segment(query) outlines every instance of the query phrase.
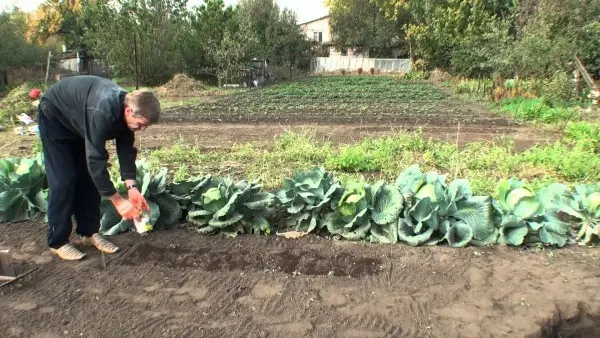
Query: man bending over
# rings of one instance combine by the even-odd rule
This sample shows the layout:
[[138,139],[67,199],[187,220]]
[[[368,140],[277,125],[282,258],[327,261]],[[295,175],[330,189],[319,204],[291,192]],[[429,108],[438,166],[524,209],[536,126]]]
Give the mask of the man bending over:
[[[38,108],[38,120],[49,190],[48,213],[48,243],[50,250],[64,260],[80,260],[86,256],[69,242],[72,226],[71,218],[73,214],[77,224],[76,233],[82,236],[82,242],[106,253],[115,253],[120,249],[99,234],[101,195],[109,198],[123,219],[133,219],[139,217],[142,211],[149,209],[145,199],[135,185],[137,150],[134,146],[134,132],[143,130],[159,121],[161,109],[158,99],[151,92],[137,91],[129,93],[110,80],[94,76],[75,76],[64,79],[53,86],[43,95]],[[109,155],[105,147],[106,140],[115,140],[121,175],[128,189],[128,199],[123,198],[117,191],[111,181],[107,167]]]

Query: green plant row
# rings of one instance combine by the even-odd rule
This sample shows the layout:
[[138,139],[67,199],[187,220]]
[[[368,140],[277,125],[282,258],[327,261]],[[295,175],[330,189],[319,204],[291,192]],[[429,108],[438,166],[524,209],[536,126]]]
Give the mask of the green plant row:
[[[423,173],[415,164],[401,173],[393,185],[381,181],[371,185],[362,181],[354,181],[341,185],[336,178],[321,167],[295,173],[294,177],[284,179],[282,186],[273,192],[264,191],[260,182],[243,180],[236,182],[229,178],[213,177],[209,175],[183,181],[167,182],[165,168],[152,175],[145,161],[138,161],[138,184],[149,203],[151,211],[150,223],[157,229],[169,229],[181,224],[202,234],[270,234],[272,230],[322,234],[348,240],[382,243],[405,243],[413,246],[443,244],[458,247],[501,244],[515,246],[539,244],[560,247],[570,244],[591,245],[597,243],[600,232],[600,183],[593,185],[579,185],[572,191],[562,184],[552,184],[535,192],[522,181],[512,178],[499,182],[495,196],[473,196],[467,179],[462,179],[446,182],[446,177],[433,172]],[[0,160],[0,222],[11,222],[29,220],[42,221],[47,210],[48,191],[41,157],[33,158]],[[103,200],[100,207],[102,212],[101,234],[115,235],[133,228],[132,221],[122,221],[108,200]],[[119,192],[125,195],[126,190],[121,182],[116,182]]]

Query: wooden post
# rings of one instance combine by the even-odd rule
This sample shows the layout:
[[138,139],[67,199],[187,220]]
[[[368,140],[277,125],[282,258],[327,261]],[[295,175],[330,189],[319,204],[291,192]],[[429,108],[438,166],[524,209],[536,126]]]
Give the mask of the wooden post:
[[0,250],[0,266],[1,270],[0,272],[0,276],[2,276],[10,278],[14,278],[16,275],[12,261],[12,258],[8,250]]
[[49,82],[48,81],[49,76],[49,72],[51,56],[51,51],[48,51],[47,65],[45,77],[45,83]]
[[574,77],[575,91],[578,95],[581,91],[581,74],[579,70],[577,68],[574,72]]

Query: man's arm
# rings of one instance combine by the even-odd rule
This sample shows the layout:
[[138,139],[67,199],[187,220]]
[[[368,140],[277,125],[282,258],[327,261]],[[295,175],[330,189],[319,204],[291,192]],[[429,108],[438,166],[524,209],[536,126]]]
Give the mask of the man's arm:
[[[131,202],[120,195],[115,188],[110,178],[107,167],[109,157],[105,147],[107,136],[110,132],[114,122],[110,115],[97,112],[96,114],[92,113],[87,115],[85,134],[84,136],[88,170],[93,181],[101,195],[108,197],[116,208],[118,213],[125,219],[132,219],[139,216],[140,212]],[[110,109],[108,106],[104,109]],[[95,109],[103,109],[101,108],[92,108]]]
[[[134,146],[134,133],[128,129],[116,139],[117,155],[118,154],[121,171],[121,177],[128,188],[136,183],[137,166],[135,162],[137,154],[137,150]],[[140,192],[138,188],[137,188],[128,189],[128,196],[130,201],[138,208],[145,210],[150,210],[146,200]]]
[[89,114],[89,119],[85,133],[85,145],[88,169],[91,177],[101,195],[117,199],[117,192],[110,178],[107,166],[109,156],[105,146],[108,133],[112,125],[111,119],[104,114]]
[[134,141],[135,139],[133,131],[126,129],[123,133],[116,138],[116,149],[120,167],[121,179],[128,185],[135,184],[137,169],[136,164],[137,150],[134,146]]

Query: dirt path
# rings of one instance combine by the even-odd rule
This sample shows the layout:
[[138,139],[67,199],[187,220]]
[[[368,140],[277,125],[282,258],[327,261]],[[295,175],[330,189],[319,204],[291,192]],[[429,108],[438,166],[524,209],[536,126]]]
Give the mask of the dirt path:
[[[327,141],[337,144],[353,143],[368,137],[379,137],[397,134],[400,131],[416,131],[420,125],[379,124],[375,123],[363,124],[358,123],[346,124],[297,124],[255,123],[251,124],[239,123],[206,123],[166,123],[153,126],[146,131],[137,134],[138,147],[143,150],[158,149],[182,141],[208,151],[227,149],[236,144],[253,143],[258,147],[266,145],[287,131],[314,134],[316,140]],[[458,134],[458,141],[459,147],[471,142],[491,142],[503,139],[513,140],[517,151],[529,148],[537,144],[556,140],[559,136],[555,134],[539,131],[527,126],[501,127],[492,127],[488,125],[467,124],[442,126],[423,125],[423,138],[456,143]],[[25,156],[31,152],[31,148],[36,136],[14,136],[10,131],[0,132],[0,153],[4,156]]]
[[600,302],[598,291],[600,262],[595,249],[568,248],[552,251],[538,251],[499,247],[457,249],[441,247],[414,248],[402,245],[374,245],[333,241],[312,236],[293,241],[275,237],[242,236],[232,239],[196,235],[185,230],[155,233],[147,237],[129,234],[119,236],[114,239],[123,249],[121,253],[106,258],[106,269],[98,252],[87,251],[90,255],[85,261],[74,263],[60,262],[44,251],[44,226],[32,222],[8,226],[0,225],[0,248],[14,249],[14,257],[28,267],[38,266],[42,269],[23,282],[0,289],[3,312],[0,318],[0,335],[6,337],[17,336],[71,337],[88,336],[119,337],[285,337],[385,337],[559,337],[590,337],[599,335]]
[[[335,144],[353,143],[368,137],[379,137],[393,135],[401,131],[414,131],[418,129],[419,125],[375,124],[377,123],[363,124],[358,123],[348,124],[293,124],[259,123],[253,124],[231,123],[213,123],[175,124],[169,123],[154,126],[145,133],[138,135],[138,140],[141,140],[140,147],[147,149],[156,149],[182,140],[208,150],[228,148],[235,144],[240,144],[251,142],[258,146],[265,145],[272,141],[287,131],[314,134],[316,140],[331,142]],[[507,127],[491,127],[487,125],[476,125],[423,126],[423,138],[456,143],[458,134],[459,147],[471,142],[499,141],[501,138],[514,140],[516,150],[528,149],[534,145],[557,139],[557,135],[537,131],[530,127],[523,126]]]

